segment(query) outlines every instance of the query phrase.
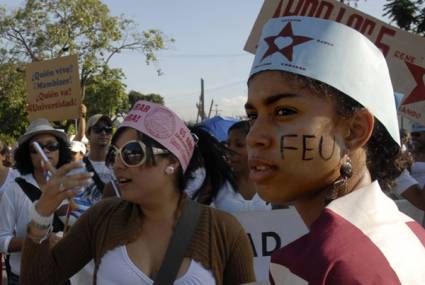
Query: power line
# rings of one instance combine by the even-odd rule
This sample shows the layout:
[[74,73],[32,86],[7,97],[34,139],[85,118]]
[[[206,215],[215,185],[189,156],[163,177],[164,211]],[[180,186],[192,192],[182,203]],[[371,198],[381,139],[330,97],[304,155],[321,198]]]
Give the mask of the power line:
[[235,57],[252,56],[251,54],[247,53],[239,53],[237,54],[178,54],[158,55],[159,58],[226,58]]
[[[237,85],[241,84],[242,83],[246,83],[246,79],[241,80],[235,81],[226,84],[210,88],[207,88],[204,90],[207,95],[207,92],[214,92],[220,90]],[[168,102],[170,99],[173,100],[180,99],[184,97],[189,96],[198,95],[200,91],[198,90],[196,91],[190,92],[179,94],[178,94],[165,98]]]

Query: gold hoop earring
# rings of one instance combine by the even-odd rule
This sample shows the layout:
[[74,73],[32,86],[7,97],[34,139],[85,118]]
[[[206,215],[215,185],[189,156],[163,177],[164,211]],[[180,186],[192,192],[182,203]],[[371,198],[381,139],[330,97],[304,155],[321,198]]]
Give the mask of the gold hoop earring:
[[348,154],[345,154],[343,160],[344,158],[344,162],[342,162],[339,171],[340,171],[340,175],[332,184],[327,190],[325,200],[326,204],[328,204],[339,197],[346,195],[348,192],[348,180],[352,177],[353,173],[353,168],[351,159]]

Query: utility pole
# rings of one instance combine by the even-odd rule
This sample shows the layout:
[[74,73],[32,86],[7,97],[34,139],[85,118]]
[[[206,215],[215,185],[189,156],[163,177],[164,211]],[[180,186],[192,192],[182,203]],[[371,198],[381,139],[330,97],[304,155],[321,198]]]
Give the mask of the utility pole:
[[215,104],[215,116],[217,116],[219,111],[222,111],[218,109],[218,104]]
[[212,109],[214,101],[212,98],[209,110],[208,117],[209,119],[211,116]]
[[201,91],[200,98],[198,103],[196,103],[196,106],[198,110],[196,122],[197,124],[199,121],[199,117],[201,121],[201,122],[205,119],[206,115],[205,116],[204,101],[204,81],[201,77]]
[[205,118],[206,117],[205,112],[205,106],[204,89],[204,81],[201,77],[201,103],[200,101],[201,105],[201,120],[202,122]]

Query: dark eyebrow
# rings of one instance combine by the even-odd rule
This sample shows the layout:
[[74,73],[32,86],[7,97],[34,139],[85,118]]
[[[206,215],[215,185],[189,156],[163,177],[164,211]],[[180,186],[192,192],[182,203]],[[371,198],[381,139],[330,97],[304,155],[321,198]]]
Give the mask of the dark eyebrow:
[[264,105],[270,105],[280,100],[281,99],[286,98],[290,98],[297,97],[297,95],[292,93],[284,93],[282,94],[278,94],[268,97],[264,100]]
[[[285,93],[281,94],[277,94],[266,98],[263,102],[263,104],[267,106],[272,104],[284,98],[293,98],[298,96],[297,94],[289,93]],[[254,109],[253,105],[248,102],[245,105],[245,109]]]

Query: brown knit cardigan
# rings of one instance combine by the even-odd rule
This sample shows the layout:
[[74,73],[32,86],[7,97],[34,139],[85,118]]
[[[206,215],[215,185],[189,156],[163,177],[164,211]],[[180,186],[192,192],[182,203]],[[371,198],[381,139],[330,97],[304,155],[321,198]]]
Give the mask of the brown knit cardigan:
[[[93,284],[96,284],[96,274],[103,256],[107,251],[119,246],[130,243],[136,239],[140,233],[143,214],[139,206],[116,198],[109,198],[100,202],[88,210],[71,229],[67,235],[50,250],[47,241],[40,244],[35,243],[27,237],[25,241],[22,254],[20,282],[24,285],[50,284],[54,285],[61,284],[77,272],[93,258],[95,262]],[[253,256],[249,241],[243,229],[237,220],[232,215],[209,207],[203,206],[198,225],[194,233],[191,243],[186,252],[186,257],[191,258],[199,262],[207,269],[212,271],[218,285],[224,284],[234,285],[255,281],[253,266]]]

